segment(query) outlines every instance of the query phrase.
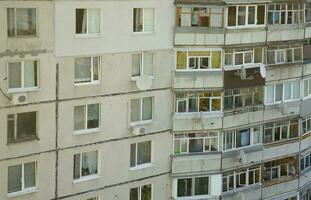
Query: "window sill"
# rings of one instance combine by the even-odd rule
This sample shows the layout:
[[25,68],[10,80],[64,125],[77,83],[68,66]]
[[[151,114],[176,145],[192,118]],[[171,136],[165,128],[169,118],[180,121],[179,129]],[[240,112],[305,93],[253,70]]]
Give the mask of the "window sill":
[[35,92],[40,91],[40,88],[36,87],[37,88],[28,88],[22,89],[24,88],[12,89],[8,89],[7,93],[9,94],[16,93],[31,92]]
[[22,191],[15,192],[11,193],[8,193],[7,196],[9,198],[16,197],[27,194],[38,192],[38,188],[36,187],[32,187],[34,188],[29,188]]
[[101,83],[98,81],[93,81],[95,82],[91,82],[79,83],[74,83],[74,86],[78,86],[76,87],[83,86],[89,86],[94,85],[98,85]]
[[97,174],[93,175],[86,176],[75,180],[73,180],[73,184],[87,181],[95,180],[100,178],[101,177]]
[[36,39],[40,37],[37,35],[25,35],[23,36],[7,36],[8,39]]
[[75,38],[79,39],[94,38],[100,38],[104,36],[100,33],[97,34],[75,34]]
[[311,99],[311,95],[310,95],[303,97],[302,100],[307,100]]
[[[131,79],[131,81],[136,81],[141,77],[143,76],[132,76]],[[155,77],[153,76],[148,76],[151,80],[155,80]]]
[[147,164],[142,164],[134,167],[130,167],[130,171],[134,171],[143,169],[153,167],[154,166],[153,163],[145,163]]
[[100,129],[98,128],[93,128],[95,129],[82,130],[78,130],[73,132],[73,135],[83,135],[87,134],[96,133],[100,132]]
[[198,195],[196,196],[192,196],[180,197],[176,197],[176,200],[197,200],[208,199],[212,196],[208,195]]
[[154,121],[152,120],[145,120],[147,121],[134,122],[130,122],[130,127],[132,127],[144,125],[150,124]]
[[21,140],[22,139],[8,142],[7,141],[7,145],[12,145],[25,142],[28,142],[36,140],[41,140],[37,137],[32,137],[34,138],[30,138]]
[[133,35],[150,35],[155,34],[155,31],[151,31],[147,32],[132,32]]

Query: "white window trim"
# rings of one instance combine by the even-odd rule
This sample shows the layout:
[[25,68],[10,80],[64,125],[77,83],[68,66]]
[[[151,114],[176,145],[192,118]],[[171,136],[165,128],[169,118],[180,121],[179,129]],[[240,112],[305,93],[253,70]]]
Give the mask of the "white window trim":
[[151,199],[149,200],[153,200],[153,184],[144,184],[146,185],[142,185],[135,187],[130,188],[130,192],[132,188],[133,189],[136,189],[137,187],[138,191],[138,200],[141,200],[142,190],[141,192],[142,188],[142,187],[150,185],[151,187]]
[[153,52],[139,52],[134,54],[139,54],[141,55],[140,66],[140,75],[136,76],[134,76],[132,75],[131,79],[132,81],[136,81],[138,79],[140,78],[138,77],[145,76],[144,73],[144,58],[145,54],[152,54],[153,59],[152,66],[152,72],[153,72],[152,76],[147,76],[151,79],[155,79],[154,73],[155,67],[155,63],[154,61],[155,57],[155,53]]
[[[265,169],[265,173],[266,171],[270,171],[270,178],[269,180],[265,180],[267,181],[276,180],[274,179],[279,179],[281,178],[290,176],[289,171],[289,164],[287,163],[288,164],[283,164],[271,167]],[[287,175],[285,176],[281,176],[281,166],[286,166],[287,170]],[[277,172],[277,176],[276,178],[272,178],[272,171],[273,169],[277,169],[278,173]]]
[[308,127],[307,125],[308,125],[307,121],[311,121],[311,117],[306,117],[308,118],[303,119],[301,125],[302,132],[304,128],[303,126],[303,122],[304,124],[305,122],[307,127],[306,128],[306,132],[304,133],[303,131],[302,134],[303,135],[307,134],[311,132],[311,127]]
[[[76,83],[76,79],[74,76],[74,86],[83,86],[92,85],[96,85],[101,83],[101,56],[84,56],[82,57],[75,57],[75,59],[80,58],[91,58],[91,65],[90,69],[91,73],[91,80],[90,82],[86,82]],[[98,59],[98,80],[94,80],[94,61],[93,61],[95,57],[99,58]],[[74,71],[75,69],[75,64],[74,62]]]
[[[299,24],[304,24],[306,20],[305,17],[305,3],[303,8],[300,8],[300,3],[295,3],[298,5],[298,9],[297,10],[289,9],[288,7],[288,3],[284,2],[282,3],[273,3],[273,5],[274,9],[272,10],[269,9],[270,5],[268,5],[267,14],[268,18],[269,17],[269,13],[272,13],[272,17],[273,17],[272,21],[274,22],[274,14],[275,12],[279,12],[279,23],[274,24],[268,24],[269,26],[276,25],[286,25],[297,24],[297,23],[294,23],[295,20],[293,18],[291,24],[288,23],[288,12],[298,12],[298,23]],[[283,24],[281,22],[281,13],[284,12],[285,12],[285,23]],[[303,22],[301,22],[301,19],[300,14],[303,10],[304,15]],[[280,10],[276,10],[276,6],[278,5],[280,6]],[[285,10],[282,9],[282,5],[285,5]],[[268,21],[269,23],[269,18]],[[293,16],[295,16],[294,14]]]
[[[21,182],[21,186],[22,186],[20,191],[13,192],[11,193],[7,193],[7,197],[15,197],[20,196],[26,194],[33,193],[38,191],[38,170],[37,172],[38,167],[38,163],[37,161],[33,161],[33,162],[25,162],[21,164],[17,164],[22,166]],[[35,164],[35,187],[25,188],[25,184],[24,169],[24,165],[28,163],[32,163],[34,162]]]
[[[272,141],[268,142],[266,142],[266,144],[275,143],[288,140],[289,139],[293,139],[290,136],[291,129],[291,125],[296,123],[291,123],[291,120],[290,120],[288,121],[287,121],[286,125],[277,125],[279,122],[275,122],[271,123],[274,125],[271,127],[267,127],[267,129],[264,125],[264,138],[265,136],[265,130],[268,129],[272,129]],[[280,128],[280,132],[276,134],[280,134],[279,135],[280,140],[276,141],[274,140],[275,136],[276,132],[275,134],[275,129],[279,127]],[[284,126],[288,127],[287,128],[287,137],[285,138],[282,137],[282,130]],[[297,137],[299,137],[299,133],[298,132]],[[299,123],[297,120],[297,124],[299,125]],[[294,136],[293,138],[295,138]]]
[[[148,96],[146,97],[137,98],[135,99],[139,99],[140,103],[140,119],[139,121],[135,121],[131,122],[131,100],[135,100],[133,99],[131,99],[129,103],[129,121],[130,127],[142,125],[149,124],[153,122],[154,116],[154,96]],[[152,98],[152,112],[151,119],[147,120],[142,120],[143,112],[143,99],[145,98]]]
[[[75,24],[76,22],[76,10],[79,9],[83,9],[87,11],[87,16],[86,20],[87,28],[86,33],[76,33],[76,30],[75,33],[75,37],[78,38],[95,37],[101,37],[102,33],[102,28],[101,24],[102,22],[102,13],[101,8],[75,8]],[[88,23],[89,15],[89,10],[99,10],[99,33],[89,33],[89,21]]]
[[[264,52],[264,48],[261,48],[262,52],[261,53],[261,62],[257,63],[255,63],[255,48],[245,51],[233,50],[233,52],[232,53],[228,53],[224,52],[224,63],[223,63],[225,70],[230,70],[238,69],[242,66],[244,66],[246,68],[253,68],[262,66],[264,62],[263,63],[264,57],[263,59]],[[242,53],[243,53],[243,64],[239,65],[236,65],[235,62],[235,55]],[[245,53],[252,53],[252,62],[250,63],[245,63]],[[226,59],[226,55],[231,55],[232,57],[232,61],[231,59],[232,65],[226,65],[225,61]]]
[[[277,65],[293,63],[298,63],[303,62],[303,48],[302,46],[300,47],[296,47],[282,48],[278,47],[278,49],[275,49],[271,50],[267,49],[266,52],[267,65]],[[300,49],[301,51],[301,60],[296,61],[295,58],[295,53],[294,53],[296,49]],[[274,52],[274,63],[268,63],[268,53],[270,52]],[[277,52],[283,52],[284,56],[284,62],[277,62],[277,58],[278,58]],[[290,50],[292,55],[292,60],[291,62],[287,62],[287,51]]]
[[[101,127],[101,104],[99,103],[88,103],[90,104],[76,105],[75,104],[74,108],[80,106],[84,106],[85,108],[85,114],[84,112],[85,116],[83,117],[85,117],[84,126],[85,128],[84,129],[74,130],[73,133],[75,135],[83,135],[83,134],[99,132]],[[88,116],[87,118],[88,114],[88,107],[91,105],[95,105],[93,104],[98,104],[99,106],[99,119],[98,119],[99,121],[98,128],[93,128],[89,129],[87,128]]]
[[[303,93],[303,100],[305,100],[311,98],[311,87],[308,86],[311,86],[311,78],[306,78],[308,79],[303,79],[302,81],[303,85],[302,83],[303,91],[302,89]],[[308,92],[307,90],[307,95],[305,95],[305,88],[307,88]],[[307,86],[306,86],[305,81],[307,81]]]
[[[143,7],[145,8],[139,7],[134,7],[132,11],[133,11],[132,18],[132,22],[134,22],[134,9],[142,9],[143,11],[143,20],[142,20],[143,22],[142,27],[143,27],[141,32],[137,31],[136,33],[134,30],[134,28],[132,28],[132,33],[135,35],[137,35],[152,34],[156,32],[156,9],[152,7]],[[145,17],[145,9],[153,9],[153,31],[146,31],[143,29],[145,29],[144,25]]]
[[[98,150],[94,150],[94,151],[83,152],[79,153],[75,153],[73,157],[74,159],[74,156],[79,154],[80,156],[79,163],[80,161],[80,167],[79,171],[80,173],[80,177],[76,179],[73,178],[73,183],[78,183],[86,181],[94,180],[95,179],[99,179],[100,177],[100,152]],[[97,152],[97,174],[93,174],[85,176],[82,176],[82,156],[83,158],[82,154],[85,153],[89,153],[92,152]],[[76,160],[73,160],[73,164],[74,162]],[[73,170],[74,172],[74,169]]]
[[[299,162],[299,168],[301,171],[301,172],[305,171],[311,168],[311,153],[309,153],[305,155],[300,157]],[[306,157],[308,157],[308,155],[310,160],[309,161],[309,165],[310,166],[306,167]],[[304,161],[304,168],[301,170],[301,162],[302,158]]]
[[[146,168],[149,168],[154,166],[153,161],[153,144],[152,140],[147,140],[149,141],[145,141],[133,143],[130,145],[135,144],[135,166],[131,167],[130,165],[130,171],[134,171]],[[138,144],[141,143],[146,143],[144,142],[149,142],[151,143],[150,148],[151,148],[150,152],[151,150],[150,158],[150,162],[145,163],[141,164],[137,164],[137,160],[138,150],[137,152]]]
[[[12,63],[21,63],[21,87],[19,88],[9,88],[9,82],[7,82],[7,89],[8,93],[26,92],[31,91],[35,91],[39,90],[40,81],[39,83],[40,77],[40,64],[39,60],[18,60],[14,61],[9,61],[7,64],[7,77],[9,81],[9,64]],[[25,87],[24,76],[24,65],[25,61],[28,61],[37,62],[37,86],[33,87]]]

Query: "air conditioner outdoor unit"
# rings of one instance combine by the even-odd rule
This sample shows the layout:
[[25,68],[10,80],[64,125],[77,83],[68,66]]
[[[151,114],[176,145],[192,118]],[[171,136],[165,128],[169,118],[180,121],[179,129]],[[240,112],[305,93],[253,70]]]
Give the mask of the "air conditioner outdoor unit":
[[146,131],[144,127],[135,126],[137,127],[132,127],[132,133],[133,135],[137,135],[144,134]]
[[12,101],[11,99],[12,104],[16,105],[21,104],[26,104],[28,99],[27,97],[27,93],[16,93],[12,95]]

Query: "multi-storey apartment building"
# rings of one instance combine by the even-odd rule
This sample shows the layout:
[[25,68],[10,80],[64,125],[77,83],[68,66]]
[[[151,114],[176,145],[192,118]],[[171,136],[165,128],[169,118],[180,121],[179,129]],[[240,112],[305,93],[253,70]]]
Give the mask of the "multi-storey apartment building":
[[78,0],[2,0],[0,4],[0,134],[0,199],[37,200],[111,200],[199,200],[207,199],[244,200],[307,200],[311,199],[311,64],[311,2],[307,0],[116,0]]

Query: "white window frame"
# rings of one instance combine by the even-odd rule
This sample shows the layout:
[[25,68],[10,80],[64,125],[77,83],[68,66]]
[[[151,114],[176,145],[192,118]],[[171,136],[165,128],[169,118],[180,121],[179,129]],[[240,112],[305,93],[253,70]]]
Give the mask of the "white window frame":
[[[193,152],[189,152],[190,139],[202,139],[203,141],[203,145],[202,152],[195,152],[198,153],[211,152],[215,152],[220,151],[220,133],[218,132],[204,132],[202,133],[208,135],[206,136],[197,136],[199,134],[203,134],[201,133],[193,133],[197,135],[195,136],[197,137],[189,137],[188,134],[174,134],[173,152],[173,154],[177,155],[188,154]],[[206,150],[205,147],[206,141],[204,141],[208,139],[209,141],[209,147],[211,147],[211,141],[212,139],[216,139],[217,141],[217,151]],[[179,141],[179,147],[180,153],[178,154],[174,152],[175,150],[175,141]],[[186,141],[187,145],[187,151],[182,151],[182,145],[181,141]],[[209,135],[213,133],[215,133],[218,135],[216,136],[211,136]],[[177,135],[183,135],[183,137],[177,137],[179,138],[174,137]]]
[[[100,36],[102,31],[101,28],[102,18],[101,20],[102,16],[101,8],[75,8],[75,27],[76,25],[76,11],[77,9],[81,9],[86,10],[87,14],[86,24],[87,23],[86,33],[76,33],[76,29],[75,32],[75,36],[77,37],[81,37]],[[89,10],[99,10],[99,33],[89,33]]]
[[[303,82],[303,99],[306,99],[311,98],[311,78],[309,78],[302,80]],[[307,90],[307,94],[305,94],[305,90]]]
[[[272,141],[268,142],[263,142],[268,144],[271,143],[278,142],[290,139],[293,137],[290,137],[291,131],[291,126],[296,123],[292,123],[292,120],[289,120],[284,122],[286,122],[286,125],[285,123],[282,125],[277,125],[281,122],[281,123],[285,121],[282,121],[276,122],[270,123],[274,125],[270,127],[266,127],[266,123],[264,126],[264,136],[265,138],[265,133],[266,129],[272,129]],[[287,127],[287,137],[285,138],[282,137],[282,131],[285,126]],[[276,141],[275,140],[275,134],[279,134],[279,136],[280,140]],[[280,128],[280,132],[278,133],[275,132],[276,128]],[[299,125],[299,122],[297,121],[297,125]],[[299,134],[298,132],[297,136],[297,138]],[[293,138],[295,138],[294,136]],[[298,131],[299,133],[299,130]]]
[[[179,179],[191,179],[192,184],[190,185],[192,186],[191,189],[191,196],[176,197],[178,198],[176,199],[183,199],[181,200],[186,199],[184,200],[189,199],[196,199],[196,197],[202,197],[200,198],[209,197],[211,194],[211,185],[210,187],[211,180],[211,176],[196,176],[194,177],[189,177],[177,178],[177,184]],[[200,195],[195,195],[195,179],[197,178],[208,178],[209,183],[208,186],[208,194]],[[176,186],[176,193],[177,195],[178,187],[178,186]]]
[[[310,132],[311,132],[311,125],[309,128],[309,126],[311,123],[311,116],[308,117],[302,120],[302,126],[301,124],[302,131],[302,135],[307,134]],[[304,127],[304,122],[305,124],[306,127]],[[307,132],[304,132],[304,128],[306,131]]]
[[[300,47],[294,47],[282,48],[278,47],[277,49],[268,49],[266,50],[267,64],[270,65],[278,65],[288,63],[296,63],[303,62],[303,48],[302,46]],[[268,53],[270,52],[274,52],[274,63],[269,63],[268,60]],[[301,50],[301,60],[295,60],[295,50],[296,50],[299,49]],[[278,60],[278,56],[277,52],[283,52],[284,58],[284,62],[277,62]],[[287,51],[291,51],[292,56],[292,60],[291,62],[287,62]]]
[[138,200],[142,200],[142,187],[150,185],[151,187],[151,199],[149,200],[153,200],[153,184],[144,184],[146,185],[142,185],[135,187],[130,188],[130,192],[132,188],[133,189],[136,189],[137,187],[138,191]]
[[[135,164],[134,166],[130,166],[130,170],[132,171],[141,169],[151,167],[153,166],[153,141],[151,140],[147,140],[149,141],[144,141],[133,143],[130,144],[130,148],[132,144],[135,144]],[[150,161],[146,163],[141,164],[137,164],[138,153],[137,148],[138,150],[138,144],[143,143],[147,143],[145,142],[149,142],[151,143],[150,146],[151,149],[149,150],[151,151],[150,156]],[[130,153],[131,155],[131,152]],[[131,163],[131,160],[130,161]]]
[[[300,170],[303,171],[304,171],[311,168],[311,153],[307,153],[309,154],[306,154],[302,156],[301,155],[299,162],[300,160]],[[306,165],[307,161],[306,163],[307,157],[309,160],[309,166]],[[302,170],[301,167],[302,159],[304,164],[304,165]]]
[[[20,165],[22,166],[21,182],[21,186],[22,186],[20,191],[13,192],[11,193],[7,193],[7,196],[10,197],[14,197],[19,196],[25,194],[36,192],[38,187],[38,170],[37,172],[38,166],[38,162],[36,161],[32,161],[34,162],[25,162],[20,164],[8,166],[8,167]],[[25,188],[25,182],[24,165],[29,163],[35,163],[35,186],[27,188]]]
[[[8,81],[7,88],[8,93],[22,92],[38,90],[39,89],[40,81],[39,83],[40,77],[39,78],[40,72],[40,64],[39,60],[17,60],[15,61],[9,61],[7,64],[7,77],[9,80],[9,68],[10,63],[20,63],[21,65],[21,87],[19,88],[9,88],[9,83]],[[36,73],[37,79],[37,86],[33,87],[25,87],[24,76],[24,74],[25,70],[24,65],[26,61],[30,61],[38,63],[37,64],[37,75]]]
[[[76,57],[73,59],[84,58],[91,58],[91,64],[90,68],[91,76],[91,81],[87,82],[76,82],[76,77],[74,77],[74,86],[78,86],[91,85],[100,84],[101,76],[101,56],[84,56],[82,57]],[[98,80],[94,80],[94,58],[97,57],[98,61]],[[74,60],[74,72],[75,70],[75,66],[76,68],[75,62]],[[75,72],[74,73],[75,75]]]
[[[99,103],[88,103],[90,104],[75,105],[74,108],[76,107],[83,106],[85,111],[84,115],[85,113],[84,119],[85,119],[84,123],[84,127],[86,128],[82,129],[76,130],[73,131],[74,135],[78,135],[83,134],[97,132],[100,130],[101,124],[101,104]],[[95,105],[93,104],[98,105],[99,109],[99,120],[98,118],[99,122],[99,123],[97,128],[93,128],[89,129],[87,128],[88,118],[88,107],[91,105]]]
[[[305,3],[302,9],[300,5],[300,3],[295,3],[291,5],[295,5],[294,4],[298,6],[298,9],[289,8],[288,5],[288,3],[284,2],[282,3],[273,3],[273,5],[274,9],[272,10],[269,9],[271,5],[272,4],[268,5],[268,9],[267,13],[271,13],[272,13],[272,17],[273,17],[272,21],[274,22],[274,13],[278,13],[279,15],[279,23],[267,24],[269,25],[289,25],[288,20],[288,13],[291,12],[293,13],[293,16],[295,16],[294,13],[294,12],[298,12],[298,25],[299,24],[301,24],[305,23]],[[281,13],[284,12],[285,12],[285,23],[283,24],[281,22]],[[303,22],[301,22],[301,12],[303,12]],[[295,19],[293,18],[291,24],[297,24],[297,23],[294,23]],[[276,6],[279,6],[280,10],[277,10]],[[281,8],[285,5],[285,9]],[[269,17],[269,14],[267,16]],[[269,18],[268,20],[269,23]]]
[[144,76],[145,76],[144,71],[145,66],[144,63],[144,58],[145,54],[151,54],[153,59],[152,66],[152,76],[148,75],[151,79],[154,79],[154,68],[155,70],[154,63],[154,59],[155,55],[154,57],[155,54],[152,52],[139,52],[134,54],[139,55],[140,55],[140,75],[136,76],[133,76],[133,74],[131,79],[133,80],[137,80],[139,77]]
[[[80,177],[76,179],[75,180],[73,176],[73,183],[77,183],[90,180],[96,179],[100,178],[100,152],[97,150],[93,150],[95,151],[90,151],[78,153],[75,153],[73,157],[73,163],[75,162],[74,157],[74,156],[79,154],[80,156],[79,163],[80,161],[79,167]],[[82,176],[82,163],[83,157],[82,155],[86,153],[90,153],[92,152],[97,152],[97,172],[98,173],[84,176]],[[74,173],[74,169],[73,167],[73,171]],[[74,168],[74,163],[73,166]]]
[[[131,99],[129,103],[129,122],[130,126],[134,126],[146,124],[152,123],[152,122],[154,118],[154,96],[146,96],[148,97],[143,97],[139,98]],[[136,100],[134,99],[139,99],[140,103],[140,119],[139,121],[135,121],[131,122],[131,100]],[[152,103],[151,108],[152,110],[151,119],[146,120],[142,120],[143,112],[143,99],[145,98],[152,98]]]
[[[242,66],[245,66],[247,68],[254,67],[258,67],[262,65],[263,63],[263,58],[264,48],[261,48],[261,62],[257,63],[255,61],[255,48],[248,50],[239,50],[235,49],[231,51],[233,52],[227,52],[227,54],[225,50],[224,55],[224,63],[223,63],[225,68],[228,69],[233,69],[238,68]],[[243,54],[243,63],[239,65],[236,65],[235,62],[235,55],[238,54]],[[252,62],[249,63],[245,63],[245,54],[247,53],[251,53],[252,57]],[[229,56],[227,55],[231,55],[232,59],[231,60],[232,65],[226,65],[225,60],[226,60],[226,56]]]
[[[142,24],[142,31],[139,31],[135,32],[134,30],[134,26],[132,29],[133,34],[149,34],[154,33],[157,31],[155,30],[156,24],[156,9],[151,7],[134,7],[132,11],[133,11],[132,20],[133,23],[135,18],[134,13],[134,9],[141,9],[143,10],[142,19],[143,17]],[[153,31],[145,31],[145,25],[144,27],[145,17],[145,9],[152,9],[153,11]]]

